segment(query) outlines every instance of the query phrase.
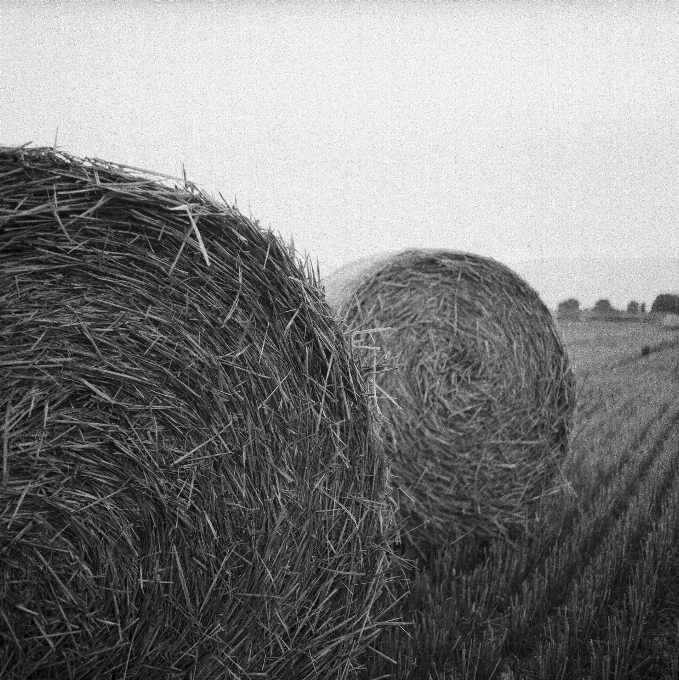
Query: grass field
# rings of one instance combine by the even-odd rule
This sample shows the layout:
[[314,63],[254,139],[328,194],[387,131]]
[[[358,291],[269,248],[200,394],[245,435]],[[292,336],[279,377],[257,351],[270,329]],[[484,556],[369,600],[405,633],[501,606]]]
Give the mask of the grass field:
[[[564,467],[565,491],[546,500],[530,533],[517,542],[478,545],[471,541],[446,546],[410,571],[408,581],[395,584],[392,593],[402,598],[390,613],[403,622],[386,630],[365,660],[364,678],[422,679],[495,678],[501,680],[579,678],[604,679],[679,678],[679,354],[679,334],[648,323],[563,323],[562,330],[578,377],[578,407],[570,454]],[[651,349],[646,357],[640,353],[644,344]]]

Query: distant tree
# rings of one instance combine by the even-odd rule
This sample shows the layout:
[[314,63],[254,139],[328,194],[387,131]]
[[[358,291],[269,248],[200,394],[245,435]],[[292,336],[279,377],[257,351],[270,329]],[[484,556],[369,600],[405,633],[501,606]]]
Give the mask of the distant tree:
[[627,306],[627,314],[632,315],[638,315],[640,310],[640,304],[635,301],[630,301]]
[[558,312],[569,313],[578,312],[580,308],[580,304],[579,301],[573,298],[558,303]]
[[580,305],[579,301],[573,298],[558,303],[557,314],[560,319],[580,319]]
[[643,315],[646,314],[646,303],[644,302],[645,303],[641,303],[640,309],[640,313]]
[[651,312],[666,313],[672,313],[679,314],[679,295],[667,294],[661,294],[656,297],[651,308]]
[[593,310],[598,313],[605,314],[610,314],[616,311],[611,305],[610,300],[606,299],[599,299],[595,304]]

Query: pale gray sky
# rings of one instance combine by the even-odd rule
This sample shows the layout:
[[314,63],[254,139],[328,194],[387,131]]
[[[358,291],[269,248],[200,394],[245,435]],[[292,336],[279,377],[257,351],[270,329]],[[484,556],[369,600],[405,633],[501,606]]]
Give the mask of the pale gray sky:
[[679,249],[679,7],[676,3],[424,2],[245,2],[0,2],[0,143],[52,145],[58,127],[58,147],[77,155],[93,156],[177,175],[184,162],[189,178],[224,197],[319,259],[324,274],[348,261],[387,249],[417,246],[454,248],[496,257],[504,262],[554,256],[598,256],[677,255]]

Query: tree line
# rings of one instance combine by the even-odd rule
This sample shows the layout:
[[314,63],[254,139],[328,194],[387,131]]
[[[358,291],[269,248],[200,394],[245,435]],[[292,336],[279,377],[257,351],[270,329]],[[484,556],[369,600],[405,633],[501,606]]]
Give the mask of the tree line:
[[[650,313],[666,313],[679,314],[679,295],[664,293],[656,297],[651,307]],[[573,297],[563,301],[558,304],[558,312],[560,316],[576,316],[581,312],[580,302]],[[599,314],[606,315],[611,315],[622,314],[623,312],[614,308],[609,299],[600,299],[595,304],[592,311]],[[646,304],[634,301],[630,301],[627,305],[626,314],[636,316],[646,314]]]

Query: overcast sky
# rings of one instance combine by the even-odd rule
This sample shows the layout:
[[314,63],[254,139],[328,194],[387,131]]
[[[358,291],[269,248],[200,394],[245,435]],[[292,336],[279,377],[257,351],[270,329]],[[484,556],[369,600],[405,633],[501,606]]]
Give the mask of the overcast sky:
[[76,155],[96,157],[178,175],[184,163],[188,177],[285,236],[319,260],[323,274],[344,263],[382,250],[416,246],[455,248],[492,256],[504,261],[555,256],[600,256],[677,255],[679,249],[679,7],[676,3],[422,2],[245,2],[10,2],[0,0],[0,143],[53,145]]

